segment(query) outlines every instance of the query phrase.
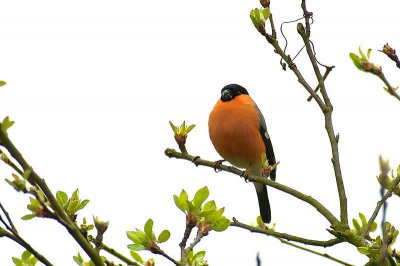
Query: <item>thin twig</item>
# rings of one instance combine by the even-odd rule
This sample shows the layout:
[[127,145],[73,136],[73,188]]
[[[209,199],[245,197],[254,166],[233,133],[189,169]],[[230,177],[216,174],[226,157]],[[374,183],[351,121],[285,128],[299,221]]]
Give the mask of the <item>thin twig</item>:
[[[195,225],[195,224],[189,222],[189,223],[186,224],[186,226],[185,230],[184,235],[179,245],[179,246],[181,250],[181,260],[184,261],[185,261],[186,253],[186,246],[188,238],[189,238],[192,231]],[[188,155],[187,152],[186,155]],[[183,152],[182,154],[184,154]]]
[[386,78],[383,72],[381,72],[381,73],[377,75],[385,84],[387,86],[387,90],[389,94],[396,98],[396,99],[400,101],[400,97],[398,93],[397,94],[396,90],[389,82]]
[[44,256],[37,251],[19,235],[16,229],[14,229],[14,231],[9,232],[4,229],[0,227],[0,237],[6,237],[17,243],[23,247],[27,250],[42,263],[47,266],[53,266],[53,264],[47,260]]
[[196,236],[192,243],[190,244],[188,248],[189,250],[193,250],[194,247],[200,242],[204,235],[200,229],[197,232]]
[[0,208],[4,214],[8,222],[8,224],[6,223],[0,215],[0,218],[2,222],[6,227],[6,229],[10,231],[15,234],[18,234],[18,232],[11,219],[8,212],[5,209],[1,202],[0,203]]
[[167,254],[162,250],[159,248],[155,251],[151,251],[152,253],[160,255],[164,257],[176,265],[176,266],[180,266],[181,264],[177,261]]
[[[323,81],[325,81],[329,74],[332,70],[335,67],[333,66],[329,66],[331,67],[327,67],[325,72],[323,76]],[[316,88],[314,90],[315,94],[316,93],[319,91],[320,85],[318,84]],[[313,98],[311,94],[307,99],[307,101],[309,101],[310,102]]]
[[302,250],[312,253],[316,255],[321,256],[336,262],[343,265],[348,266],[355,266],[352,264],[350,264],[334,257],[326,253],[317,252],[317,251],[295,244],[283,239],[278,239],[283,243],[289,245]]
[[400,175],[398,176],[397,176],[389,190],[386,193],[382,198],[380,201],[378,201],[377,205],[368,222],[366,227],[365,228],[363,233],[363,237],[365,238],[369,231],[375,219],[378,214],[380,209],[387,199],[392,196],[394,190],[400,182]]
[[141,265],[137,263],[124,256],[124,255],[120,253],[114,249],[107,246],[106,244],[102,243],[101,244],[101,248],[99,249],[103,250],[112,255],[131,266],[139,266]]
[[343,240],[336,238],[325,241],[316,240],[299,237],[292,235],[284,233],[282,233],[271,230],[264,229],[239,222],[236,218],[233,218],[233,221],[231,222],[231,226],[242,228],[248,230],[252,232],[263,234],[270,236],[277,237],[275,238],[285,239],[289,241],[292,241],[308,245],[325,247],[329,247],[337,244],[343,242]]
[[[312,48],[310,42],[309,38],[310,34],[309,23],[310,16],[305,15],[306,30],[300,22],[298,25],[298,31],[302,38],[304,43],[306,46],[306,50],[318,81],[320,88],[321,93],[324,100],[324,107],[322,110],[324,114],[325,118],[325,126],[329,139],[331,145],[332,159],[333,166],[335,174],[340,204],[340,212],[341,222],[348,227],[347,199],[341,171],[338,147],[332,121],[332,114],[333,108],[326,90],[324,81],[320,71]],[[302,0],[302,7],[304,14],[312,14],[307,10],[305,0]]]
[[[329,221],[332,226],[334,226],[339,223],[336,217],[322,204],[316,200],[312,197],[304,194],[294,189],[279,183],[265,178],[249,174],[245,177],[250,181],[253,182],[261,183],[279,190],[291,195],[309,204],[315,208],[319,212]],[[204,160],[197,156],[193,156],[189,154],[184,154],[177,151],[173,149],[166,149],[165,154],[166,156],[174,158],[187,160],[193,162],[196,166],[201,165],[209,167],[215,169],[215,162]],[[218,169],[235,174],[242,177],[243,171],[237,168],[220,164],[218,167]]]

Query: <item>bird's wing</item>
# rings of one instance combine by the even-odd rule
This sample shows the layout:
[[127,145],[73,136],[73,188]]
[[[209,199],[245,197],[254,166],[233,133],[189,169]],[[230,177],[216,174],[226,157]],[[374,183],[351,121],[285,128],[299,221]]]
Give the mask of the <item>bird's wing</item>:
[[[265,120],[261,112],[256,104],[254,104],[257,111],[259,115],[260,119],[259,131],[262,136],[266,149],[266,156],[270,165],[274,165],[276,162],[273,148],[271,140],[267,130]],[[270,174],[270,178],[275,181],[276,177],[276,169],[274,169]]]

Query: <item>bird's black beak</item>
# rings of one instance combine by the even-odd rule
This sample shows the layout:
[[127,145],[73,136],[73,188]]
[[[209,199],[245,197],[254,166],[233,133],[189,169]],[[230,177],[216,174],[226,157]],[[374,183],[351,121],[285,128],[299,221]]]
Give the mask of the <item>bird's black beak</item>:
[[234,98],[231,90],[227,89],[225,90],[223,90],[221,94],[221,100],[224,102],[232,100]]

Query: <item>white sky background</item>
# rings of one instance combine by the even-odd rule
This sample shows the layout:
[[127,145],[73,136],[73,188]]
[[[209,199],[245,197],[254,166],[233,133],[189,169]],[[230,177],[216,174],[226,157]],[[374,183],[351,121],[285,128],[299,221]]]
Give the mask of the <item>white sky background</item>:
[[[171,196],[185,189],[191,194],[206,184],[210,190],[210,198],[226,208],[226,215],[247,223],[253,222],[258,214],[258,205],[253,186],[228,173],[215,173],[212,169],[194,166],[186,161],[167,158],[163,153],[166,147],[177,148],[168,121],[195,123],[196,127],[189,135],[187,146],[190,153],[211,160],[220,159],[209,140],[207,124],[209,113],[219,97],[220,89],[228,83],[238,83],[246,87],[264,114],[279,165],[276,181],[297,189],[318,199],[337,216],[339,212],[337,191],[330,160],[330,150],[322,114],[315,103],[306,101],[307,93],[298,83],[293,73],[281,70],[278,57],[253,26],[249,17],[250,9],[260,6],[258,1],[221,0],[217,1],[152,1],[5,1],[0,4],[0,78],[9,84],[0,89],[0,118],[8,115],[17,122],[8,134],[31,165],[47,182],[54,192],[61,189],[69,194],[79,186],[81,197],[92,200],[79,217],[97,215],[111,223],[103,241],[128,255],[126,231],[141,227],[150,216],[155,222],[155,232],[168,228],[172,238],[161,248],[177,259],[179,255],[179,243],[183,234],[185,218],[175,206]],[[309,1],[307,8],[314,13],[315,23],[311,31],[318,59],[325,64],[336,66],[326,83],[334,108],[333,120],[336,132],[340,133],[339,147],[350,218],[357,216],[360,211],[370,216],[379,198],[376,176],[378,172],[378,156],[382,154],[390,158],[394,168],[400,161],[398,116],[400,104],[382,90],[383,85],[376,77],[357,71],[347,55],[359,47],[373,48],[372,61],[383,65],[385,74],[394,86],[399,83],[399,71],[379,50],[386,41],[400,50],[398,1]],[[230,228],[223,233],[212,233],[201,241],[196,250],[206,249],[209,265],[255,265],[255,255],[259,251],[264,265],[338,265],[333,262],[282,244],[274,238],[253,234],[239,228]],[[66,230],[54,221],[39,219],[24,221],[18,219],[27,213],[28,196],[17,193],[3,181],[0,186],[0,200],[9,211],[22,236],[56,265],[74,265],[72,258],[80,250]],[[270,188],[272,215],[277,231],[314,239],[327,240],[332,237],[324,230],[330,225],[312,207],[290,196]],[[300,1],[271,1],[275,24],[301,17]],[[359,266],[367,261],[352,245],[341,244],[329,249],[315,248]],[[19,257],[23,249],[7,239],[0,239],[0,265],[11,265],[11,256]],[[283,26],[289,41],[288,51],[293,56],[301,46],[301,39],[296,32],[296,24]],[[304,51],[296,62],[312,85],[317,85]],[[400,227],[399,199],[394,197],[390,199],[388,219]],[[166,260],[143,251],[143,258],[155,257],[157,265],[171,265]],[[11,177],[11,171],[4,164],[0,169],[2,179]]]

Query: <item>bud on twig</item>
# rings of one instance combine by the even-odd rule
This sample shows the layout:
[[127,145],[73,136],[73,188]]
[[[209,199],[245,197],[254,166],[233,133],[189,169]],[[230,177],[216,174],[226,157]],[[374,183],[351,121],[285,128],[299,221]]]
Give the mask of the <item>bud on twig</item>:
[[269,8],[270,4],[270,0],[260,0],[260,4],[265,8],[269,7],[267,8]]

